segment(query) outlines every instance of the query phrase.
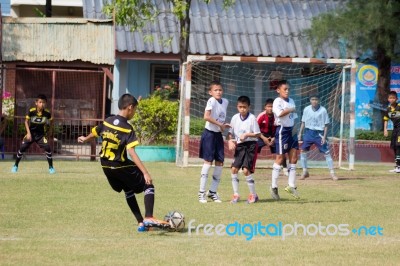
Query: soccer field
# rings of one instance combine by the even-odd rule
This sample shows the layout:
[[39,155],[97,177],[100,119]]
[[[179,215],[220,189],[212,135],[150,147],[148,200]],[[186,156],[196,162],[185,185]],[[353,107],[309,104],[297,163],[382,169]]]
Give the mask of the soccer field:
[[[283,176],[279,179],[281,201],[276,202],[271,199],[269,192],[271,169],[257,169],[254,177],[260,202],[250,205],[245,203],[248,192],[244,177],[240,176],[240,189],[242,201],[234,205],[229,203],[232,191],[229,168],[224,169],[219,193],[224,203],[199,204],[197,200],[200,167],[178,168],[172,163],[145,163],[153,177],[156,189],[155,217],[162,218],[171,210],[178,210],[186,215],[186,230],[182,232],[153,231],[144,233],[136,233],[136,223],[125,201],[124,193],[118,194],[110,189],[98,162],[55,160],[54,164],[57,171],[55,175],[48,174],[47,163],[44,159],[36,161],[22,160],[18,173],[10,174],[12,161],[0,161],[0,265],[216,265],[395,265],[400,263],[400,206],[399,195],[400,175],[387,172],[391,165],[356,165],[356,171],[338,170],[339,182],[330,181],[327,169],[310,169],[311,178],[297,183],[301,199],[295,200],[283,190],[288,178]],[[143,211],[143,193],[137,197]],[[191,220],[191,231],[187,230]],[[208,224],[205,229],[200,224]]]

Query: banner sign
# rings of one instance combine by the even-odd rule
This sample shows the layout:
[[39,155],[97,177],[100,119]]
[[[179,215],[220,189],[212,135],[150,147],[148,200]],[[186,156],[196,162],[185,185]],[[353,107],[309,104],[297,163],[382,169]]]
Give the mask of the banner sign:
[[[374,99],[377,87],[378,73],[378,69],[376,64],[358,64],[356,76],[356,129],[371,130],[372,124],[372,119],[373,109],[386,110],[387,102],[382,103],[374,102]],[[390,90],[398,92],[397,93],[400,100],[400,65],[396,64],[391,66],[391,73]],[[393,128],[391,121],[389,121],[388,130]]]

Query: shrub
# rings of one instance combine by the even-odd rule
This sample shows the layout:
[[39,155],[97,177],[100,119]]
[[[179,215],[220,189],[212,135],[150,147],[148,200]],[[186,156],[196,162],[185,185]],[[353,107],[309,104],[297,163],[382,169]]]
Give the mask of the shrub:
[[164,99],[157,95],[154,95],[149,98],[140,100],[137,108],[136,113],[131,121],[137,137],[140,143],[145,145],[152,144],[171,144],[176,134],[178,118],[178,101],[171,101]]
[[190,120],[190,135],[201,135],[204,129],[205,123],[206,121],[202,118],[195,117],[191,117]]
[[383,132],[378,132],[363,130],[356,130],[356,140],[381,140],[386,141],[391,139],[391,131],[389,131],[389,135],[390,136],[386,137],[383,135]]

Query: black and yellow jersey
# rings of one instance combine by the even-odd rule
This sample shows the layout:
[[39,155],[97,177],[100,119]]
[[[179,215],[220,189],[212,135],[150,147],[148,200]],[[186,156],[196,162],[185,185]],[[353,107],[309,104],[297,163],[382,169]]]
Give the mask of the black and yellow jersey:
[[395,107],[394,107],[390,105],[387,108],[386,114],[385,115],[383,119],[386,121],[387,121],[390,119],[392,121],[393,125],[395,128],[400,127],[400,102],[398,105],[397,103]]
[[31,134],[38,136],[40,136],[45,135],[49,126],[49,123],[52,118],[50,111],[47,109],[45,109],[40,112],[38,111],[36,107],[32,107],[34,108],[31,108],[26,116],[26,119],[29,120],[29,127]]
[[127,149],[137,146],[139,144],[132,126],[128,123],[127,119],[119,115],[109,117],[101,124],[97,126],[92,129],[92,133],[97,137],[101,137],[102,141],[102,147],[100,153],[101,163],[103,167],[121,167],[125,166],[132,165],[132,161],[128,160],[127,155]]

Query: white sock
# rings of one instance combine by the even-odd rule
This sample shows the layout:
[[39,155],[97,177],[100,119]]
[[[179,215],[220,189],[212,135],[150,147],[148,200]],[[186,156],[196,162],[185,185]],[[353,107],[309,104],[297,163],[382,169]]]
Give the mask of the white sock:
[[201,192],[205,192],[206,191],[206,187],[208,176],[209,168],[210,170],[211,166],[210,164],[203,164],[203,166],[201,172],[200,183],[200,187],[199,191]]
[[332,158],[330,154],[326,154],[324,155],[329,169],[330,171],[330,173],[333,173],[334,172],[333,167],[333,162]]
[[252,194],[256,194],[255,187],[255,183],[253,178],[252,175],[248,175],[250,176],[246,176],[246,181],[249,188],[250,193]]
[[218,186],[220,182],[222,171],[223,167],[221,166],[215,166],[214,168],[213,177],[212,175],[212,180],[210,188],[211,193],[212,192],[217,192]]
[[288,185],[291,187],[295,188],[296,186],[296,164],[289,164],[289,170]]
[[234,194],[239,194],[238,189],[239,191],[239,183],[238,174],[231,174],[232,181],[232,185]]
[[272,175],[272,182],[271,187],[273,188],[277,188],[278,186],[278,181],[279,175],[281,168],[281,166],[275,163],[273,164]]
[[303,152],[301,152],[300,155],[300,159],[301,165],[303,169],[303,172],[307,171],[308,166],[307,165],[307,153]]

